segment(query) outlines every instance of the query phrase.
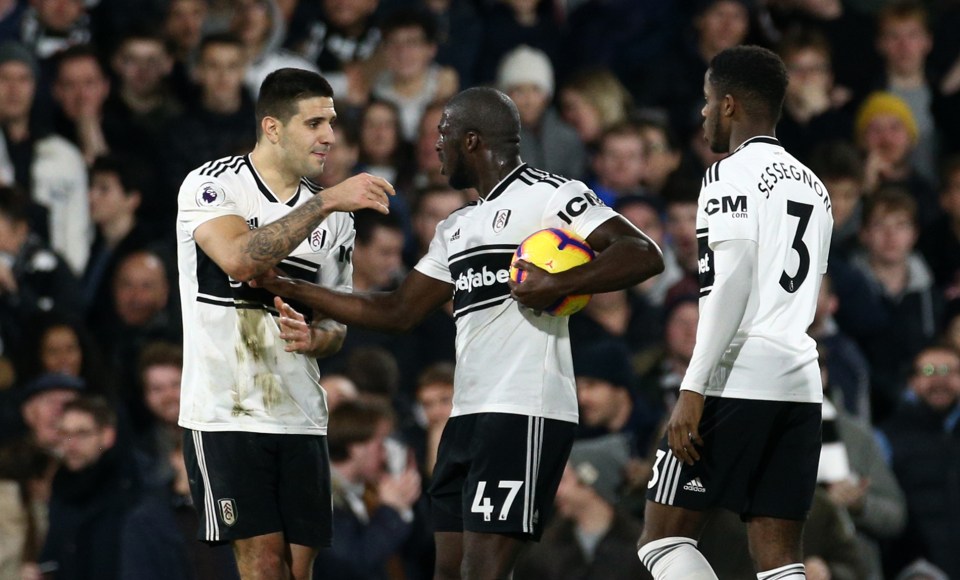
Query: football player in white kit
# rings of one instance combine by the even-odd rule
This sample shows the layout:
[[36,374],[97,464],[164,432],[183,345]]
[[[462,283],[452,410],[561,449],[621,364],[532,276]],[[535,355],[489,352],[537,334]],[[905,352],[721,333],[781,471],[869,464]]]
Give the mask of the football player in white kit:
[[747,523],[751,555],[761,580],[795,580],[805,577],[801,553],[801,531],[814,494],[820,449],[822,388],[814,340],[806,332],[813,319],[821,277],[825,273],[833,223],[829,196],[820,179],[783,149],[774,136],[788,80],[784,64],[773,52],[751,45],[724,50],[713,59],[705,77],[704,134],[714,152],[732,154],[707,169],[698,202],[697,230],[700,252],[700,318],[695,349],[657,455],[647,494],[644,531],[639,544],[639,556],[656,580],[674,579],[697,580],[717,578],[696,547],[705,510],[719,506],[735,512]]
[[256,110],[258,141],[252,153],[208,162],[187,175],[179,192],[177,229],[180,284],[184,334],[184,363],[179,424],[185,428],[184,452],[192,495],[201,519],[199,539],[212,544],[231,542],[242,578],[309,579],[317,548],[330,544],[332,509],[326,435],[328,412],[315,358],[338,351],[346,328],[308,310],[294,309],[262,289],[251,288],[245,282],[277,266],[289,275],[339,288],[350,288],[353,225],[349,211],[370,207],[385,213],[394,188],[383,179],[362,173],[322,192],[310,179],[319,176],[335,136],[331,125],[336,118],[331,87],[319,74],[296,69],[278,69],[263,81]]
[[[443,433],[430,491],[437,550],[436,579],[506,578],[525,542],[540,536],[570,451],[578,420],[576,393],[566,319],[542,315],[538,312],[566,295],[605,292],[632,286],[663,270],[662,254],[652,241],[605,205],[582,183],[529,167],[519,157],[520,118],[515,105],[505,94],[490,88],[472,88],[458,94],[446,105],[440,122],[437,149],[452,188],[477,188],[481,200],[458,210],[438,225],[428,252],[394,292],[355,294],[336,292],[294,279],[270,277],[258,281],[271,291],[302,302],[343,323],[396,331],[408,329],[452,298],[457,328],[454,408]],[[582,236],[598,254],[595,261],[553,276],[525,262],[526,278],[520,285],[510,284],[508,272],[513,252],[527,235],[547,227],[565,228]]]

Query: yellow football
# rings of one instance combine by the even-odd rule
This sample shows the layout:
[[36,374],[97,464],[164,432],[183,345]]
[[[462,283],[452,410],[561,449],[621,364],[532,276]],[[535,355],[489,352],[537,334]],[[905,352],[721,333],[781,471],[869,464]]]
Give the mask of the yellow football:
[[[513,282],[522,283],[526,274],[514,266],[515,260],[522,259],[552,273],[561,272],[584,264],[591,261],[595,254],[584,239],[572,232],[556,228],[550,228],[535,232],[522,241],[514,254],[509,273]],[[584,308],[590,300],[591,295],[572,295],[559,300],[543,311],[554,316],[569,316]]]

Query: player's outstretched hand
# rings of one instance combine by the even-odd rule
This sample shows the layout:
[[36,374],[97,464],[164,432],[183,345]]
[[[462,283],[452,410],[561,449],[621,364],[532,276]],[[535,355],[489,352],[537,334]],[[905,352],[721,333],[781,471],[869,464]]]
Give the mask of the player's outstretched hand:
[[566,296],[564,292],[558,288],[555,275],[525,260],[519,259],[513,263],[516,268],[524,272],[523,282],[517,283],[512,280],[508,281],[512,297],[520,304],[538,312],[542,311]]
[[309,352],[313,347],[311,330],[305,319],[304,315],[298,312],[279,297],[274,297],[274,304],[279,314],[280,337],[285,343],[285,351],[302,353]]
[[262,288],[267,290],[274,294],[282,296],[285,295],[283,291],[287,286],[291,284],[291,280],[285,277],[283,272],[276,268],[272,268],[262,275],[249,281],[248,285],[255,288]]
[[382,178],[366,173],[361,173],[347,179],[335,186],[326,189],[321,192],[325,205],[335,211],[353,211],[370,208],[385,214],[389,213],[389,196],[395,195],[395,189],[389,182]]
[[696,446],[702,446],[703,442],[699,434],[699,424],[702,416],[705,397],[698,393],[688,390],[681,390],[678,399],[666,428],[666,432],[670,449],[676,457],[688,465],[692,465],[701,458]]

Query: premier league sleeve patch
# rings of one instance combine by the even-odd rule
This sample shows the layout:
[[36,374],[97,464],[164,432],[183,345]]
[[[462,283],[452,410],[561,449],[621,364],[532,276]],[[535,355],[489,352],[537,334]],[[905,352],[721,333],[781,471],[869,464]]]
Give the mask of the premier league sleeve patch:
[[211,182],[204,182],[198,189],[196,195],[196,199],[198,206],[214,207],[219,206],[225,201],[226,195],[222,188],[218,185]]

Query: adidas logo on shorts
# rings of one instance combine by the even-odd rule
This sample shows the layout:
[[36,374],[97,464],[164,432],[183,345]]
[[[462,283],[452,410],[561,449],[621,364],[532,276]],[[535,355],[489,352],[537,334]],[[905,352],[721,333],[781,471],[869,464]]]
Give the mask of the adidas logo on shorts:
[[701,482],[699,477],[696,477],[683,486],[683,489],[699,493],[705,493],[706,489]]

